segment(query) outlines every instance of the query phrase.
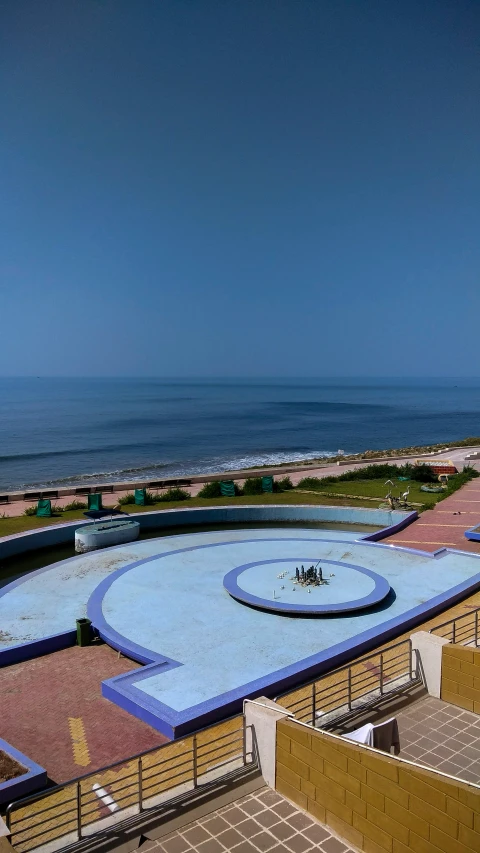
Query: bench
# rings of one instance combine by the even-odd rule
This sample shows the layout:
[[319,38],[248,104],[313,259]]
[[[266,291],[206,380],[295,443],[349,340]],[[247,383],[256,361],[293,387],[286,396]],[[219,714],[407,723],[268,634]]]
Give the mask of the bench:
[[167,480],[163,480],[159,481],[149,482],[147,488],[152,489],[157,489],[179,487],[186,487],[191,486],[191,480],[185,479],[171,479]]
[[75,495],[89,495],[91,492],[91,488],[89,487],[77,487],[75,490]]
[[103,493],[113,493],[114,489],[113,485],[108,485],[106,486],[102,486],[100,491]]
[[9,495],[0,495],[0,504],[8,504],[9,502]]
[[23,500],[28,501],[35,501],[46,499],[58,499],[58,490],[51,490],[47,491],[43,491],[33,492],[24,493]]

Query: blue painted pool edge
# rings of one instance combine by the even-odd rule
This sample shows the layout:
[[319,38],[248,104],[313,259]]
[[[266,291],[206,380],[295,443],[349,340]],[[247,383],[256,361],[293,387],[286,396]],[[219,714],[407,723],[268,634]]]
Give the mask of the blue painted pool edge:
[[464,535],[468,540],[473,541],[480,542],[480,527],[478,524],[473,527],[465,531]]
[[[428,616],[432,616],[474,591],[480,588],[480,573],[474,577],[430,601],[383,625],[381,631],[372,636],[370,631],[356,636],[355,643],[340,644],[323,653],[304,660],[230,693],[215,697],[211,700],[178,713],[141,693],[132,682],[150,677],[154,668],[164,670],[182,663],[158,656],[154,661],[148,654],[137,658],[147,665],[141,670],[137,670],[109,679],[102,684],[102,695],[174,739],[240,710],[244,698],[253,698],[262,694],[277,695],[346,662],[354,656],[365,653],[380,643],[392,639],[401,630],[409,630]],[[187,526],[207,521],[239,521],[260,520],[264,521],[289,520],[282,511],[267,519],[263,510],[291,510],[289,506],[221,508],[218,513],[212,508],[208,509],[209,519],[205,518],[206,509],[170,510],[135,516],[149,521],[144,527],[158,527],[158,516],[162,516],[162,527],[179,526],[178,521]],[[358,539],[371,547],[390,548],[438,559],[449,552],[463,553],[454,549],[439,549],[433,553],[378,542],[405,527],[418,517],[417,512],[403,513],[401,519],[381,530]],[[18,646],[0,653],[0,665],[6,663],[3,654],[22,650],[22,661],[43,652],[34,650],[36,646],[47,648],[49,642],[70,645],[75,632],[68,632]],[[338,511],[345,508],[315,507],[304,505],[293,509],[307,511],[301,518],[296,514],[295,520],[335,520],[318,517],[325,509]],[[76,523],[47,529],[66,532],[72,539]],[[108,643],[131,657],[132,649],[126,649],[110,635]],[[373,514],[377,510],[358,510],[357,512]],[[260,508],[262,517],[258,519],[257,512]],[[18,554],[30,549],[20,548]],[[144,651],[138,647],[139,656]],[[45,533],[44,529],[33,533]],[[34,654],[27,655],[29,648]],[[371,514],[367,520],[374,521]],[[349,508],[349,514],[356,511]]]
[[361,538],[363,541],[370,542],[376,542],[393,535],[408,526],[419,517],[418,512],[416,510],[405,513],[405,517],[394,524]]
[[244,699],[265,695],[273,697],[338,667],[397,636],[400,630],[407,631],[443,610],[446,604],[453,605],[467,594],[480,589],[480,571],[477,575],[423,604],[380,626],[380,630],[371,629],[308,658],[234,690],[180,712],[174,710],[137,689],[134,683],[158,674],[159,663],[158,659],[143,668],[108,679],[102,683],[102,695],[172,739],[179,738],[209,724],[241,711]]
[[[116,676],[102,683],[102,695],[169,737],[177,738],[240,711],[244,698],[254,698],[261,695],[275,696],[339,666],[408,630],[480,588],[480,573],[422,604],[379,626],[359,634],[348,640],[250,683],[179,712],[139,690],[135,683],[183,664],[155,653],[123,637],[110,626],[103,615],[102,604],[104,596],[117,577],[157,558],[151,556],[122,567],[101,581],[90,597],[88,604],[88,614],[101,636],[106,642],[126,655],[145,664],[144,668]],[[442,559],[450,549],[441,549],[437,552],[418,552],[431,559]],[[220,546],[226,544],[191,546],[180,550],[187,551]],[[403,548],[397,549],[392,545],[385,546],[366,542],[372,547],[386,547],[408,552],[413,549]],[[468,555],[480,559],[480,555]]]
[[223,586],[232,597],[238,601],[266,611],[278,614],[303,615],[329,615],[356,611],[370,607],[382,601],[390,592],[390,586],[386,579],[369,569],[348,563],[329,560],[322,560],[322,565],[344,566],[367,576],[374,581],[374,591],[360,599],[327,605],[306,605],[275,602],[271,599],[264,599],[243,590],[238,583],[238,578],[244,571],[257,566],[275,563],[308,563],[308,558],[294,558],[265,560],[258,562],[252,562],[232,569],[223,577]]
[[[395,533],[416,519],[418,515],[417,511],[409,512],[359,508],[301,505],[248,505],[221,507],[204,507],[167,510],[156,510],[151,512],[131,514],[130,518],[139,522],[141,529],[145,529],[190,526],[207,523],[252,522],[262,521],[266,522],[285,521],[332,521],[386,525],[382,529],[363,538],[367,541],[377,541]],[[32,550],[53,547],[75,541],[75,530],[89,523],[84,520],[70,522],[36,529],[0,538],[0,560],[14,557]]]
[[0,651],[0,667],[6,666],[22,662],[76,645],[76,629],[56,634],[37,640],[23,643],[13,647]]
[[[133,514],[132,517],[140,522],[142,528],[149,529],[182,526],[188,527],[207,522],[216,523],[259,521],[349,521],[353,523],[374,523],[380,516],[383,522],[394,520],[394,524],[359,539],[366,542],[385,538],[414,521],[418,516],[417,512],[404,512],[358,508],[305,505],[251,505],[165,510]],[[56,525],[0,538],[0,560],[20,555],[32,550],[51,547],[74,541],[75,531],[90,522],[78,521]],[[76,628],[68,631],[0,650],[0,667],[21,662],[75,645],[76,639]],[[16,579],[0,590],[0,597],[8,590],[22,583],[26,576]],[[110,643],[119,651],[130,656],[121,646]],[[49,570],[50,565],[36,570],[38,574]],[[140,656],[133,658],[143,663],[150,662]],[[79,559],[76,555],[63,562]],[[103,550],[113,550],[117,545]],[[397,515],[403,516],[397,521]]]
[[7,803],[43,788],[47,783],[47,771],[31,759],[16,749],[7,742],[0,738],[0,751],[3,751],[22,765],[27,768],[27,772],[18,777],[4,782],[0,782],[0,804],[3,805]]

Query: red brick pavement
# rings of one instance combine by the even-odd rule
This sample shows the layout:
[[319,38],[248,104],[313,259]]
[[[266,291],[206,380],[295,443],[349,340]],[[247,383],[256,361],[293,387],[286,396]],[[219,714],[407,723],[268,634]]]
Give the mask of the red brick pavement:
[[462,550],[480,554],[480,543],[471,542],[465,538],[464,534],[466,530],[480,523],[480,477],[468,483],[448,498],[438,503],[435,508],[422,513],[418,520],[400,532],[382,541],[382,543],[391,544],[431,551],[444,547]]
[[[137,664],[125,658],[119,658],[116,652],[107,646],[101,644],[88,647],[74,647],[22,663],[0,669],[1,723],[0,736],[47,769],[49,777],[58,784],[161,744],[168,740],[163,735],[101,696],[101,680],[135,669]],[[69,719],[75,720],[73,733],[83,730],[86,736],[74,745]]]

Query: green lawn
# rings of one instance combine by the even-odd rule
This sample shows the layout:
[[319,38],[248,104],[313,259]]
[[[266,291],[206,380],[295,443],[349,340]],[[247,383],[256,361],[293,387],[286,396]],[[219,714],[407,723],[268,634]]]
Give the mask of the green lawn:
[[[303,504],[345,506],[375,508],[383,502],[389,488],[396,497],[409,488],[408,500],[419,511],[432,506],[446,494],[425,493],[420,490],[421,483],[414,481],[394,481],[394,486],[385,486],[385,478],[362,480],[341,480],[331,483],[318,483],[318,489],[294,489],[279,493],[206,499],[196,497],[184,501],[162,502],[142,507],[128,505],[121,507],[124,511],[130,513],[179,508],[258,504]],[[43,519],[32,516],[24,516],[9,518],[0,516],[0,537],[51,525],[58,524],[84,518],[82,510],[62,512],[50,519]],[[461,474],[458,478],[452,477],[449,482],[449,494],[466,481]]]
[[[212,499],[192,498],[186,501],[166,502],[160,502],[154,505],[139,507],[132,505],[121,507],[125,511],[130,513],[181,508],[216,506],[264,504],[305,504],[320,505],[349,506],[374,508],[375,504],[369,501],[339,498],[328,498],[319,494],[298,492],[294,490],[272,494],[218,498]],[[5,517],[0,517],[0,537],[48,526],[73,521],[78,519],[85,520],[82,510],[77,510],[62,513],[49,519],[36,518],[35,516]]]
[[394,496],[398,497],[409,488],[408,501],[421,504],[435,502],[441,497],[441,494],[428,493],[421,491],[420,486],[423,484],[413,481],[397,481],[393,480],[395,486],[385,485],[385,478],[378,479],[342,481],[333,483],[323,484],[319,487],[321,492],[327,493],[373,497],[383,501],[390,490]]

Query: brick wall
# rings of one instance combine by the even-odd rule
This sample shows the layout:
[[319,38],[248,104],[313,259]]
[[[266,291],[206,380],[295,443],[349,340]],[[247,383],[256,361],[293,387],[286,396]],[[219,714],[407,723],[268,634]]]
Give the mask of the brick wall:
[[291,720],[277,722],[276,785],[278,791],[321,822],[328,825],[348,842],[367,853],[464,853],[480,853],[480,787],[449,779],[434,771],[424,770],[408,763],[334,736],[316,731]]
[[480,714],[480,649],[473,649],[463,646],[450,644],[443,646],[442,652],[441,698],[445,701],[473,712]]

